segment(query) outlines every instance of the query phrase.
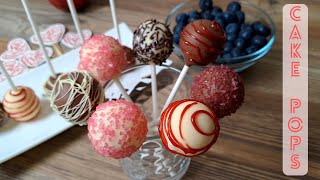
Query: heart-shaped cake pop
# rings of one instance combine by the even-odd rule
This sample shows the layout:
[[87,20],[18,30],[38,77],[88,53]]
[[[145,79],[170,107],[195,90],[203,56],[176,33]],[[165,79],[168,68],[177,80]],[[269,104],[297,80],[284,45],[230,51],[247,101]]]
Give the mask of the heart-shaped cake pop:
[[[28,71],[28,67],[19,61],[7,61],[9,62],[4,62],[3,64],[7,71],[10,76],[13,77],[21,74],[27,71]],[[7,78],[4,78],[4,76],[2,72],[1,71],[0,78],[0,82],[4,81]]]
[[[64,45],[69,48],[75,48],[80,46],[81,44],[81,40],[79,35],[75,32],[67,32],[64,36],[61,42]],[[92,31],[88,29],[84,29],[83,31],[82,29],[82,33],[85,40],[89,39],[92,35]]]
[[5,62],[6,61],[10,61],[18,59],[26,52],[32,49],[30,47],[29,45],[25,39],[19,38],[15,38],[15,39],[10,40],[7,46],[7,51],[6,51],[0,55],[0,59]]
[[[25,53],[21,58],[20,61],[30,68],[36,67],[45,62],[46,60],[44,56],[44,55],[40,49],[36,50],[31,50]],[[46,47],[46,52],[47,50],[48,57],[52,57],[53,53],[53,52],[52,48],[48,47]]]
[[[54,24],[52,25],[51,25],[46,29],[40,33],[43,41],[44,45],[51,46],[60,42],[66,30],[65,26],[62,24]],[[35,35],[33,35],[32,37],[31,35],[30,41],[34,44],[39,44],[39,42]]]

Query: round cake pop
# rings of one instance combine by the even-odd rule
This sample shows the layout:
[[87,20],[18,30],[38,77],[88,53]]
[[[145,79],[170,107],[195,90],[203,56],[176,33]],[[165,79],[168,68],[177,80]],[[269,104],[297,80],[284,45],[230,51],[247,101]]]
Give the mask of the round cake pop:
[[104,85],[105,82],[115,77],[120,75],[123,70],[127,67],[126,52],[121,44],[115,39],[111,37],[103,35],[96,35],[86,41],[81,48],[80,53],[80,61],[78,67],[79,70],[83,70],[87,71],[91,75],[100,82],[101,85]]
[[115,158],[116,159],[128,157],[132,154],[139,149],[139,148],[143,143],[145,141],[148,129],[147,128],[147,121],[145,117],[139,107],[133,103],[122,100],[116,101],[109,101],[105,103],[99,105],[96,110],[91,116],[88,121],[88,136],[96,152],[101,155],[107,157]]
[[72,123],[81,125],[85,125],[89,117],[93,112],[98,104],[102,103],[104,100],[104,95],[103,90],[99,83],[91,76],[87,72],[82,71],[78,72],[64,73],[57,78],[51,95],[50,102],[51,108],[68,121]]
[[6,119],[7,115],[4,109],[3,110],[3,106],[1,102],[0,103],[0,127],[3,125]]
[[54,76],[50,76],[48,79],[45,83],[43,87],[44,92],[44,96],[48,99],[50,99],[52,91],[53,88],[55,83],[58,76],[62,74],[61,73],[57,73],[55,78]]
[[126,47],[128,46],[123,46],[124,49],[126,53],[125,57],[126,56],[127,67],[131,66],[135,64],[135,55],[134,51],[130,48]]
[[226,66],[212,66],[197,74],[191,87],[191,98],[198,100],[206,104],[214,111],[218,118],[222,118],[235,112],[240,107],[244,100],[244,86],[241,80],[239,75]]
[[207,106],[199,101],[193,100],[181,100],[171,103],[165,110],[161,116],[159,127],[159,133],[163,143],[167,149],[173,153],[179,154],[187,157],[191,157],[202,154],[208,150],[215,143],[217,139],[219,134],[220,128],[218,121],[215,115],[211,109]]
[[221,26],[217,22],[208,20],[200,19],[202,20],[197,20],[190,23],[185,27],[181,33],[179,45],[185,60],[187,66],[196,65],[205,66],[211,63],[215,63],[218,57],[223,51],[226,40],[226,36],[225,32]]
[[133,49],[136,54],[137,59],[141,62],[148,64],[150,61],[156,64],[161,65],[169,57],[173,50],[173,35],[168,27],[164,24],[154,19],[151,19],[139,25],[139,27],[134,31],[133,44]]
[[16,91],[10,90],[8,90],[4,97],[3,102],[3,106],[9,117],[14,120],[19,121],[28,121],[33,119],[39,114],[40,110],[40,102],[38,98],[33,91],[33,90],[27,87],[20,86],[16,86]]

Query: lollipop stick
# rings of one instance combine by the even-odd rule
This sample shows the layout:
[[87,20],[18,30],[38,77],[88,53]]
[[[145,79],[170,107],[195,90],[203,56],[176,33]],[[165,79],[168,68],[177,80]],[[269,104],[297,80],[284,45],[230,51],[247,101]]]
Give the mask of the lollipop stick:
[[151,62],[149,64],[151,68],[150,70],[151,70],[152,87],[152,96],[153,112],[153,121],[156,122],[157,122],[158,114],[158,107],[157,90],[157,82],[156,71],[156,67],[155,63]]
[[84,41],[84,37],[81,30],[79,20],[76,9],[75,8],[73,0],[67,0],[68,6],[72,16],[73,20],[74,23],[78,34],[82,43],[83,44],[85,40]]
[[189,68],[189,66],[185,65],[184,66],[174,86],[164,106],[162,111],[165,110],[172,101],[174,98],[183,80]]
[[120,81],[119,82],[119,78],[117,77],[112,79],[116,85],[117,86],[124,97],[125,100],[130,102],[134,102],[132,100],[125,89],[124,88]]
[[17,90],[16,87],[13,82],[11,78],[3,64],[1,60],[0,63],[0,67],[2,72],[5,76],[9,83],[9,85],[10,85],[12,90],[15,91]]
[[119,42],[121,43],[121,38],[119,29],[117,19],[115,7],[114,0],[109,0],[109,2],[111,10],[112,17],[114,26],[116,30]]
[[43,41],[38,30],[36,25],[33,19],[30,11],[29,10],[26,0],[21,0],[27,16],[30,23],[32,27],[33,31],[36,36],[36,37],[39,41],[39,45],[42,52],[43,53],[48,65],[50,70],[54,77],[56,76],[56,74],[52,65],[49,58],[46,50],[44,46]]

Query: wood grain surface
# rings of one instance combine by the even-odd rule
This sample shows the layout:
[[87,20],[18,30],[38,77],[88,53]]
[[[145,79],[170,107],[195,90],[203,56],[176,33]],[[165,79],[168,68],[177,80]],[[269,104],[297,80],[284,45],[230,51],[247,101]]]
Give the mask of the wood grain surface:
[[[183,179],[268,179],[320,179],[320,123],[319,119],[320,105],[320,55],[319,51],[320,27],[320,1],[298,1],[294,3],[306,3],[309,8],[309,171],[306,177],[285,177],[282,172],[282,6],[293,1],[258,0],[252,2],[265,9],[274,19],[277,29],[277,38],[270,52],[265,56],[254,66],[240,74],[244,82],[246,92],[245,103],[234,115],[221,120],[221,131],[219,139],[212,149],[203,155],[192,159],[190,167]],[[104,158],[95,153],[87,137],[87,130],[83,127],[73,127],[67,131],[28,151],[0,165],[0,180],[15,179],[28,179],[32,180],[43,179],[92,179],[96,180],[109,179],[128,179],[120,167],[118,161]],[[117,11],[119,20],[127,23],[132,30],[140,23],[149,18],[155,18],[162,21],[172,8],[184,0],[116,0]],[[8,40],[14,37],[28,37],[31,33],[31,29],[27,21],[20,0],[0,0],[0,52],[4,51]],[[92,0],[91,6],[79,15],[82,28],[90,28],[96,33],[104,32],[112,27],[112,20],[110,16],[110,10],[107,0]],[[75,29],[70,14],[57,10],[44,0],[29,0],[31,9],[38,24],[64,23],[70,31]],[[174,66],[181,68],[183,64],[172,54],[171,59],[175,60]],[[196,72],[190,72],[193,77]]]

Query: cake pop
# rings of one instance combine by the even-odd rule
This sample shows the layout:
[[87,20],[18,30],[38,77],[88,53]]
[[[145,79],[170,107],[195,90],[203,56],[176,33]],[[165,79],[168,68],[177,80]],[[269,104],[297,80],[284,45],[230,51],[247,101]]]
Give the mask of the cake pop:
[[205,152],[215,143],[217,139],[219,134],[220,128],[217,118],[212,110],[207,106],[199,101],[190,99],[191,100],[182,100],[171,103],[165,110],[162,114],[159,125],[159,133],[162,141],[166,148],[173,153],[182,155],[188,157],[193,157],[201,154]]
[[163,108],[164,109],[171,103],[182,82],[182,81],[191,65],[195,65],[204,66],[208,65],[210,62],[215,63],[218,57],[223,51],[226,40],[226,35],[223,29],[217,22],[208,20],[200,19],[202,20],[197,20],[190,23],[182,30],[180,38],[180,48],[184,57],[186,63],[181,72]]
[[80,53],[80,61],[78,67],[79,70],[85,70],[96,79],[100,82],[101,85],[104,85],[108,80],[112,79],[119,89],[124,97],[128,101],[132,101],[130,97],[120,82],[118,77],[121,73],[127,66],[126,56],[126,52],[121,44],[115,39],[111,37],[103,35],[96,35],[86,41],[81,48]]
[[64,73],[59,76],[58,77],[52,91],[50,100],[50,104],[54,111],[58,112],[57,113],[68,121],[72,123],[81,125],[85,125],[89,117],[93,112],[98,104],[102,103],[104,100],[104,95],[103,90],[98,81],[97,81],[86,72],[82,71],[77,71],[79,72]]
[[195,76],[194,81],[191,87],[191,98],[198,100],[206,104],[214,111],[218,118],[222,118],[235,112],[240,107],[244,100],[244,86],[241,80],[239,75],[226,66],[212,66],[199,73]]
[[134,51],[130,48],[126,47],[128,46],[123,46],[124,49],[126,53],[125,58],[126,56],[127,67],[131,66],[135,64],[135,55]]
[[51,76],[49,77],[43,86],[44,94],[44,96],[48,99],[50,99],[52,91],[53,88],[55,83],[58,76],[62,74],[61,73],[57,73],[56,76],[57,77]]
[[3,110],[3,106],[1,102],[0,103],[0,127],[3,125],[7,116],[7,115],[4,109]]
[[3,102],[3,106],[9,117],[14,120],[19,121],[28,121],[33,119],[39,114],[40,110],[40,102],[36,95],[34,94],[33,90],[27,87],[20,86],[16,86],[15,90],[8,90],[4,97]]
[[118,100],[116,101],[109,101],[99,105],[96,110],[91,116],[88,121],[88,136],[96,152],[101,155],[107,157],[115,158],[116,159],[128,157],[136,151],[138,150],[145,140],[148,129],[147,128],[147,121],[145,117],[139,107],[133,103],[122,100]]
[[164,24],[154,19],[150,19],[152,20],[148,20],[141,24],[139,26],[134,32],[133,43],[133,49],[136,54],[137,59],[141,62],[148,64],[150,62],[160,65],[169,57],[173,50],[173,35],[168,27]]
[[112,37],[103,35],[95,35],[86,41],[81,48],[80,53],[80,62],[78,66],[78,70],[85,70],[103,85],[107,81],[114,78],[115,76],[119,76],[123,70],[127,67],[126,56],[125,57],[126,52],[122,46],[117,40]]

